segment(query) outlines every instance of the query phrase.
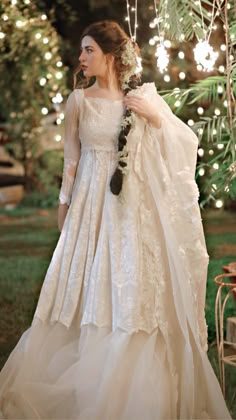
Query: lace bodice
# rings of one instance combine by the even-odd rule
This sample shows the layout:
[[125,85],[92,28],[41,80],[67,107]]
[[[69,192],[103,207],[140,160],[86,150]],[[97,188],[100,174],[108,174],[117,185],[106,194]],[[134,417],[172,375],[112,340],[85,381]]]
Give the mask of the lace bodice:
[[[72,190],[81,152],[85,150],[109,151],[114,153],[114,159],[117,158],[118,137],[120,130],[121,122],[124,111],[123,100],[112,100],[105,98],[89,97],[85,96],[83,89],[75,89],[69,96],[66,106],[65,119],[64,152],[64,163],[63,180],[59,199],[62,204],[66,203],[70,205]],[[135,119],[131,130],[131,134],[128,139],[127,149],[134,152],[143,132],[143,121]]]

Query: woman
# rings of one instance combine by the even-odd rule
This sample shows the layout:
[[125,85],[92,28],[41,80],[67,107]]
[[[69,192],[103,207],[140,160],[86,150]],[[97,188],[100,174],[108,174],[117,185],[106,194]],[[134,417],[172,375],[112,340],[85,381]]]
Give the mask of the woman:
[[138,86],[140,74],[137,68],[137,48],[116,22],[102,21],[89,26],[82,35],[80,65],[87,86],[91,77],[95,75],[95,83],[86,88],[74,89],[67,101],[65,123],[65,161],[58,216],[58,222],[61,234],[45,279],[31,328],[25,333],[3,369],[1,376],[0,405],[4,418],[132,420],[180,419],[226,419],[230,418],[217,381],[206,355],[207,345],[207,332],[204,313],[206,276],[208,260],[197,199],[198,193],[194,178],[198,141],[192,131],[175,116],[157,93],[153,83]]

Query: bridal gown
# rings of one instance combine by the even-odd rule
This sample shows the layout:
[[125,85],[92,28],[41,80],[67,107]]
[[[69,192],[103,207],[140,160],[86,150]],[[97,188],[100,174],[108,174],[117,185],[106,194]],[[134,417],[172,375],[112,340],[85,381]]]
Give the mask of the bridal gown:
[[45,278],[31,327],[25,332],[3,368],[0,377],[0,409],[2,418],[13,419],[140,420],[181,419],[229,419],[230,415],[227,409],[218,383],[207,357],[207,330],[204,311],[208,259],[198,204],[198,191],[194,178],[198,141],[193,132],[173,114],[163,99],[157,94],[154,83],[146,83],[129,93],[142,96],[152,102],[157,108],[162,122],[159,130],[144,119],[134,115],[131,130],[128,136],[128,167],[120,196],[111,194],[109,183],[117,164],[117,139],[124,110],[123,101],[88,97],[83,89],[75,89],[67,100],[65,120],[65,150],[63,180],[59,200],[70,205],[61,234]]

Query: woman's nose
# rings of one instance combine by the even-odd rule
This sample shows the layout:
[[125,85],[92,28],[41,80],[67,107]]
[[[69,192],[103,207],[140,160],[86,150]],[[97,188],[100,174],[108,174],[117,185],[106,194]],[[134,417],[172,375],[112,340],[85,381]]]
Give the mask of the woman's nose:
[[82,51],[79,57],[79,60],[81,63],[84,57],[84,52]]

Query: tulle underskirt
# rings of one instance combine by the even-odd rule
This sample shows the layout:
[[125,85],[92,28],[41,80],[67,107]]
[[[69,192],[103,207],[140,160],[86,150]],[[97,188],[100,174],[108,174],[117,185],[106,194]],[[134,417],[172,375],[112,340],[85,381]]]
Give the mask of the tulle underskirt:
[[[1,373],[0,396],[1,418],[19,419],[132,420],[147,420],[189,418],[213,418],[214,412],[220,412],[220,407],[216,408],[217,402],[210,400],[201,383],[205,381],[200,371],[199,382],[195,384],[196,394],[192,404],[185,400],[183,383],[187,383],[186,375],[180,373],[187,370],[181,364],[177,367],[171,366],[168,349],[163,335],[156,329],[151,335],[141,331],[130,334],[118,328],[114,331],[106,327],[98,327],[92,324],[85,325],[80,328],[73,326],[67,328],[58,322],[50,326],[39,321],[24,333]],[[222,405],[222,414],[225,409]]]

